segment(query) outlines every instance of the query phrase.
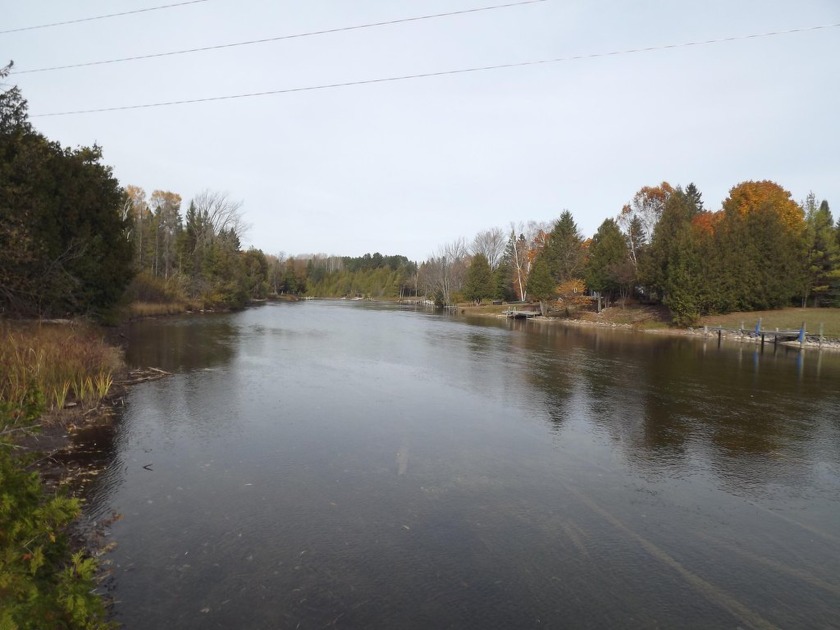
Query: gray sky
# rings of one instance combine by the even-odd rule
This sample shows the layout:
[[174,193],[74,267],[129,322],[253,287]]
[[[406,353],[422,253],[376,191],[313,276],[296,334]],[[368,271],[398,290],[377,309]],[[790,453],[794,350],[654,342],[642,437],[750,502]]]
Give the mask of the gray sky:
[[[21,86],[37,130],[66,146],[100,144],[120,183],[178,192],[187,201],[203,189],[225,191],[241,202],[250,230],[244,243],[272,254],[324,253],[355,256],[375,251],[423,260],[445,243],[489,228],[527,220],[550,221],[570,209],[585,236],[591,236],[605,218],[614,217],[641,186],[696,183],[708,209],[718,209],[731,187],[744,180],[772,179],[801,200],[812,190],[840,215],[840,28],[453,75],[174,106],[48,117],[39,114],[215,97],[605,53],[840,23],[838,0],[571,1],[549,0],[521,6],[184,55],[46,72],[14,74],[8,81]],[[480,0],[306,0],[209,0],[189,5],[55,27],[0,34],[0,63],[13,58],[17,71],[218,45],[503,4]],[[6,0],[0,31],[171,4],[183,0]]]

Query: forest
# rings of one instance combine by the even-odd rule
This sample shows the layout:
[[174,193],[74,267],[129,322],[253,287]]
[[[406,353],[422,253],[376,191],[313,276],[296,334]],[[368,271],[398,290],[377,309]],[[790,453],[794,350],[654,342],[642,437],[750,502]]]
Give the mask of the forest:
[[490,300],[539,302],[546,314],[574,297],[589,296],[605,306],[633,300],[667,306],[676,325],[689,325],[703,315],[791,306],[840,306],[840,221],[836,225],[827,201],[810,194],[800,203],[773,181],[747,181],[734,185],[719,210],[707,210],[695,184],[643,186],[613,218],[605,219],[591,238],[582,234],[571,212],[563,209],[554,222],[517,221],[444,244],[419,264],[401,255],[366,254],[357,258],[324,254],[274,255],[240,245],[247,231],[241,203],[225,193],[206,190],[184,204],[179,193],[120,184],[102,161],[101,147],[64,148],[35,131],[28,120],[26,101],[15,87],[0,93],[0,311],[3,315],[51,317],[87,316],[107,322],[133,304],[133,314],[153,313],[162,305],[175,305],[182,310],[240,308],[252,301],[284,296],[399,298],[419,295],[440,305]]

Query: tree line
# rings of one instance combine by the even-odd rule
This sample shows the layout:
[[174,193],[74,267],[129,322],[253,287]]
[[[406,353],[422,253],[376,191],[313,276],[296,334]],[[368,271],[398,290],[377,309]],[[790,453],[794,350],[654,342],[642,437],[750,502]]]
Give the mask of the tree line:
[[181,212],[181,195],[168,191],[155,190],[148,197],[142,188],[130,185],[125,188],[125,199],[122,209],[132,253],[134,279],[129,289],[130,299],[153,302],[180,297],[206,306],[242,307],[251,300],[265,298],[270,290],[269,282],[277,276],[276,262],[257,249],[241,250],[241,239],[246,228],[241,210],[241,202],[234,201],[225,193],[204,191],[191,200],[185,213]]
[[[118,211],[124,195],[110,168],[101,163],[100,147],[64,148],[34,130],[27,119],[27,104],[16,87],[0,93],[0,308],[3,312],[27,315],[56,315],[100,312],[117,302],[130,278],[131,255],[123,221]],[[0,80],[8,74],[10,66],[0,71]]]
[[798,204],[789,192],[773,181],[747,181],[734,186],[718,211],[705,210],[700,192],[694,184],[674,187],[667,182],[641,188],[615,218],[606,219],[591,238],[584,238],[570,211],[563,211],[555,222],[512,225],[507,235],[499,227],[479,233],[469,245],[464,238],[443,246],[419,266],[420,285],[442,304],[460,300],[513,299],[539,301],[544,311],[552,307],[557,298],[567,301],[588,292],[608,304],[632,298],[667,306],[676,324],[689,325],[705,314],[768,309],[791,305],[812,306],[840,306],[840,221],[835,225],[827,200],[818,201],[813,192]]
[[[704,314],[772,308],[789,305],[840,306],[840,221],[836,225],[827,202],[811,194],[798,204],[782,186],[770,181],[749,181],[734,185],[719,211],[707,210],[695,185],[672,187],[668,182],[641,188],[614,218],[606,219],[591,238],[585,238],[568,209],[551,223],[522,222],[480,231],[470,242],[463,237],[444,245],[419,265],[400,255],[367,254],[357,257],[319,255],[268,255],[257,249],[242,250],[241,239],[246,230],[240,203],[222,192],[204,191],[189,201],[185,209],[178,193],[119,185],[98,146],[66,149],[34,130],[27,119],[27,104],[16,87],[0,92],[0,312],[21,315],[60,316],[84,314],[103,316],[123,299],[152,302],[180,299],[205,307],[238,307],[273,294],[388,297],[422,295],[443,306],[466,300],[538,301],[545,311],[588,294],[608,305],[632,298],[669,307],[676,324],[689,325]],[[10,66],[0,71],[0,78],[7,76]]]
[[[27,103],[16,86],[0,93],[0,314],[48,317],[84,315],[108,318],[122,302],[166,303],[183,302],[199,307],[236,308],[274,294],[394,297],[416,290],[416,265],[403,256],[374,253],[358,257],[270,255],[253,248],[243,251],[240,243],[248,226],[243,222],[242,203],[221,192],[203,191],[185,205],[179,193],[163,190],[148,192],[134,185],[122,186],[103,162],[100,147],[64,148],[34,130],[29,121]],[[12,65],[0,70],[0,80],[8,75]]]
[[[242,219],[241,205],[222,193],[206,191],[194,197],[182,214],[182,198],[174,192],[154,190],[149,197],[139,186],[121,186],[109,166],[103,164],[100,147],[65,148],[34,130],[29,121],[27,103],[16,86],[0,93],[0,313],[21,316],[60,317],[83,315],[105,318],[125,299],[152,301],[184,300],[202,306],[242,307],[251,299],[265,297],[271,290],[300,290],[292,269],[283,269],[278,260],[255,249],[242,251],[240,240],[246,227]],[[8,75],[12,64],[0,70],[0,80]]]

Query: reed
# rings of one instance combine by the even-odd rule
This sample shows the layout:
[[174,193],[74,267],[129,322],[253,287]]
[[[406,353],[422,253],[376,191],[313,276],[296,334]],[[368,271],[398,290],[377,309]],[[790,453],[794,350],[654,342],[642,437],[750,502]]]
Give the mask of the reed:
[[61,409],[72,399],[81,404],[93,405],[106,396],[113,382],[113,372],[122,364],[118,351],[107,344],[93,328],[79,323],[59,324],[40,322],[13,323],[0,321],[0,402],[20,405],[33,390],[41,392],[46,398],[48,410]]
[[62,409],[65,407],[70,387],[70,381],[66,381],[52,388],[53,394],[53,402],[52,407],[55,409]]
[[94,390],[99,400],[105,398],[109,392],[113,383],[113,377],[111,372],[100,371],[94,378],[93,381]]
[[182,314],[194,310],[199,310],[202,305],[184,301],[178,301],[174,302],[131,302],[128,306],[128,317],[132,319]]

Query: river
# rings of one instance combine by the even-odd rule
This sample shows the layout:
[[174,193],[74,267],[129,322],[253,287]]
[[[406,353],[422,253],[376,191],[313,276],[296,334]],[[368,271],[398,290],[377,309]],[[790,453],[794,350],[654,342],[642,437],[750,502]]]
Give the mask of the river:
[[630,332],[499,320],[474,320],[373,303],[312,301],[265,305],[238,313],[143,321],[130,327],[127,357],[130,365],[162,367],[174,376],[132,387],[106,450],[106,468],[89,489],[86,513],[92,520],[122,514],[109,533],[118,546],[109,555],[115,618],[127,628],[827,628],[840,626],[840,355],[692,339]]

